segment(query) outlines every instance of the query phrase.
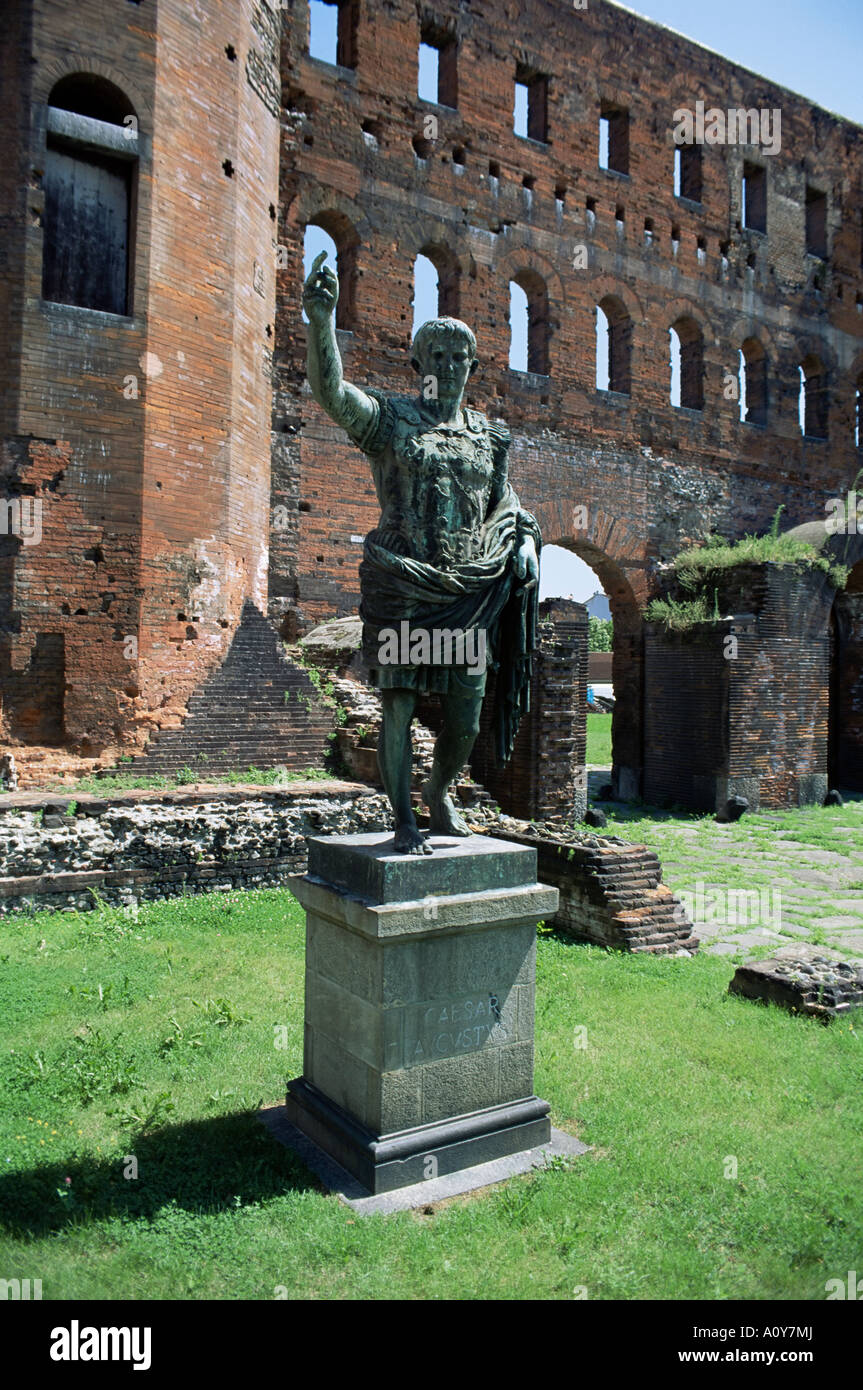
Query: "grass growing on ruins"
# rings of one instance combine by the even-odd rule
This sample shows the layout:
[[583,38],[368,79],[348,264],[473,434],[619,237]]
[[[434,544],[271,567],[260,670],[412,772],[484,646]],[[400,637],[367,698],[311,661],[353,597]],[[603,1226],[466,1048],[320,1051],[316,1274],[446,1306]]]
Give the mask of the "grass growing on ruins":
[[171,790],[194,785],[254,785],[263,786],[284,785],[305,781],[326,781],[337,780],[331,772],[317,767],[309,767],[300,771],[291,771],[282,767],[264,770],[254,766],[216,775],[208,775],[201,766],[194,768],[186,767],[173,776],[146,776],[123,772],[102,776],[90,775],[79,780],[72,786],[58,784],[53,790],[68,792],[77,791],[101,796],[109,792],[137,789]]
[[[663,881],[676,892],[695,889],[697,884],[747,890],[769,889],[781,903],[782,939],[766,938],[762,951],[796,940],[831,946],[850,956],[863,956],[863,796],[848,794],[846,805],[748,813],[737,823],[718,825],[714,817],[637,805],[605,804],[609,833],[654,849],[663,864]],[[759,949],[747,937],[747,953]]]
[[724,958],[652,959],[609,954],[542,934],[538,945],[537,1092],[551,1101],[554,1122],[594,1146],[576,1161],[422,1213],[360,1219],[333,1200],[254,1118],[255,1107],[281,1099],[286,1080],[302,1070],[303,914],[285,889],[178,899],[129,913],[112,909],[11,919],[0,926],[0,1276],[42,1279],[44,1298],[270,1299],[282,1288],[293,1299],[569,1299],[583,1287],[591,1299],[825,1298],[825,1281],[858,1267],[863,1216],[858,1137],[863,1120],[863,1034],[846,1022],[827,1027],[727,995],[732,966]]

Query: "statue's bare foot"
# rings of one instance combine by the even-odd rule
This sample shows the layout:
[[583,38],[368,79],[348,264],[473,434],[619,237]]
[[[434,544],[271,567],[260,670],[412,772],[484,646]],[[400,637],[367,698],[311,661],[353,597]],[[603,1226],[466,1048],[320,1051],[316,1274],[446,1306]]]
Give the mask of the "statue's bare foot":
[[395,837],[395,852],[418,855],[423,854],[429,855],[433,853],[433,849],[426,841],[423,835],[415,824],[402,824],[397,827]]
[[464,819],[459,815],[450,796],[431,779],[423,785],[422,797],[429,810],[430,820],[430,829],[432,834],[466,837],[470,837],[472,833]]

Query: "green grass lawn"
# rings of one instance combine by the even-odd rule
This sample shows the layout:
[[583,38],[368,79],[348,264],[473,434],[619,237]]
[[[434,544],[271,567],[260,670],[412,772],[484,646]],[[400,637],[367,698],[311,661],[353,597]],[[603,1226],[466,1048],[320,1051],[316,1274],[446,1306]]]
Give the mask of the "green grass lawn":
[[611,729],[612,713],[587,713],[587,741],[586,764],[594,766],[611,767],[612,758]]
[[0,1277],[42,1279],[44,1299],[272,1299],[280,1289],[299,1299],[568,1299],[584,1286],[590,1299],[823,1299],[825,1280],[860,1268],[863,1239],[861,1033],[847,1022],[826,1027],[726,995],[732,966],[723,958],[657,959],[614,955],[542,934],[538,949],[537,1093],[551,1101],[553,1122],[594,1146],[588,1156],[425,1212],[360,1218],[333,1199],[255,1120],[255,1107],[280,1100],[302,1057],[303,933],[300,908],[286,890],[188,898],[146,907],[133,919],[116,910],[35,916],[0,923]]

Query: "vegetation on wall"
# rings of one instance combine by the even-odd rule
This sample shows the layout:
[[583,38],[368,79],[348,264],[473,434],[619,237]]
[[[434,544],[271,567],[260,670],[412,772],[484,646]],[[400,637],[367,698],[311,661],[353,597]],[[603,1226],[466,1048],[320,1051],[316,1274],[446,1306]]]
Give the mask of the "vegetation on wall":
[[788,533],[780,535],[778,528],[783,507],[779,507],[773,518],[770,530],[762,536],[748,534],[733,544],[720,536],[709,536],[702,545],[691,547],[681,552],[672,563],[672,572],[681,590],[692,597],[655,599],[647,607],[646,616],[649,621],[662,623],[671,630],[682,630],[700,622],[721,620],[716,583],[722,573],[744,564],[772,563],[822,570],[836,589],[844,588],[849,572],[849,567],[835,563],[827,556],[820,554],[815,546]]

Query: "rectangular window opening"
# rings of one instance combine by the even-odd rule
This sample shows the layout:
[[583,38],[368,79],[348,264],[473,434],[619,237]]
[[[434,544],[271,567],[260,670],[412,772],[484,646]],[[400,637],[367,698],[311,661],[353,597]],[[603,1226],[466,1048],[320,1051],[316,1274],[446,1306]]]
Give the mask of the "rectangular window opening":
[[516,71],[515,88],[515,113],[514,130],[517,135],[542,143],[548,143],[548,76],[519,64]]
[[700,146],[694,144],[675,147],[674,190],[675,196],[697,203],[702,202],[702,151]]
[[807,185],[806,192],[806,253],[822,258],[826,258],[827,252],[827,199],[825,194]]
[[599,160],[600,168],[626,175],[629,175],[629,111],[603,106],[600,116],[599,141],[600,145]]
[[356,36],[358,12],[358,0],[309,0],[309,55],[321,61],[334,65],[349,68],[356,67]]
[[767,227],[767,176],[765,168],[746,161],[744,165],[743,176],[743,224],[746,229],[766,233]]
[[457,62],[458,45],[453,34],[431,22],[422,25],[419,52],[419,72],[418,95],[422,99],[455,109],[458,105]]

